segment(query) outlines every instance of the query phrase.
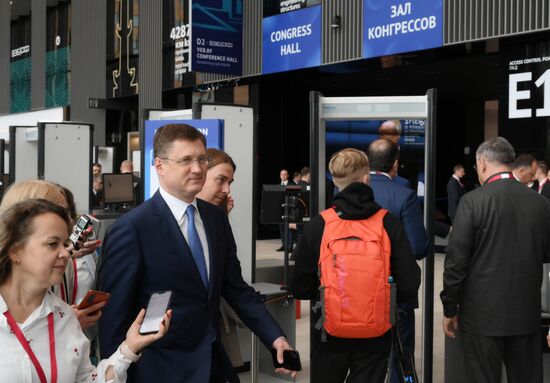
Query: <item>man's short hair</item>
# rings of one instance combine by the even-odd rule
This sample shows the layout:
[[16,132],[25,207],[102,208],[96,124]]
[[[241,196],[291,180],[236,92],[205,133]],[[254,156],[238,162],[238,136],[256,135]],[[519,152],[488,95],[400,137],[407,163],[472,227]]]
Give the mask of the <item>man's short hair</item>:
[[102,168],[102,165],[101,164],[96,162],[97,163],[94,163],[93,162],[92,167],[97,167]]
[[367,150],[367,154],[370,164],[371,169],[375,171],[388,172],[392,170],[395,161],[399,159],[399,149],[398,145],[391,141],[386,139],[379,139],[372,142],[369,146]]
[[547,174],[549,169],[548,164],[546,161],[538,161],[538,168],[545,174]]
[[379,134],[382,135],[401,135],[402,129],[400,120],[386,120],[380,125],[379,130]]
[[293,173],[293,178],[301,177],[301,173],[296,171]]
[[537,162],[536,161],[535,157],[529,154],[520,154],[513,163],[513,169],[526,168],[531,168],[533,162]]
[[358,172],[364,171],[368,172],[369,168],[369,160],[367,156],[363,151],[353,148],[346,148],[334,154],[331,158],[328,166],[330,173],[334,179],[334,183],[341,189],[352,183],[361,181],[360,177],[363,175]]
[[193,142],[196,141],[201,141],[206,149],[206,140],[204,136],[200,131],[189,125],[185,124],[171,124],[160,127],[156,132],[154,138],[153,151],[154,149],[154,158],[166,157],[168,151],[172,146],[173,142],[180,140]]
[[461,169],[464,169],[464,166],[461,164],[456,164],[453,168],[453,172],[456,172]]
[[484,157],[488,162],[509,166],[513,164],[515,157],[515,152],[512,146],[505,138],[501,137],[495,137],[487,140],[482,143],[478,148],[476,152],[476,158]]

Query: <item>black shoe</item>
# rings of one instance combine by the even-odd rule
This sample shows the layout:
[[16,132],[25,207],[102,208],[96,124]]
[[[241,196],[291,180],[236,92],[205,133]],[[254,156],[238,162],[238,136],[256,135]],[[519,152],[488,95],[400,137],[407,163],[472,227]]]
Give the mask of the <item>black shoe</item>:
[[284,246],[282,246],[279,248],[275,250],[279,252],[284,251]]

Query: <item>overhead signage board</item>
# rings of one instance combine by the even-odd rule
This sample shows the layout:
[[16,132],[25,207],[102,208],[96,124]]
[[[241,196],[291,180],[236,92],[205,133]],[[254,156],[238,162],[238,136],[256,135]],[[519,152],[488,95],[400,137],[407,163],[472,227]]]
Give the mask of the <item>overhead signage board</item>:
[[193,0],[192,5],[192,70],[196,72],[215,73],[241,76],[242,72],[242,31],[243,9],[243,0],[228,1],[224,0]]
[[201,132],[206,137],[207,148],[211,148],[223,149],[223,128],[224,124],[223,120],[215,119],[206,119],[202,120],[145,120],[144,144],[143,148],[144,156],[144,201],[152,197],[159,186],[158,176],[154,167],[153,144],[154,135],[159,127],[171,124],[187,124],[192,126]]
[[309,7],[321,4],[321,0],[263,0],[263,13],[264,17],[267,17],[283,13],[295,11],[308,7]]
[[263,19],[263,49],[262,72],[264,74],[286,71],[317,66],[321,65],[321,6],[314,6],[269,17]]
[[440,47],[443,45],[443,9],[442,0],[403,1],[389,0],[364,0],[363,57],[368,58]]

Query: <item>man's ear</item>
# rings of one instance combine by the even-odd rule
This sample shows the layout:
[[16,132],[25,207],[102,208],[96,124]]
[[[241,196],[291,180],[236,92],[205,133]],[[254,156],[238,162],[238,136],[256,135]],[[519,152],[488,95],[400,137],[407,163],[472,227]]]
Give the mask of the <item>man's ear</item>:
[[362,179],[362,183],[369,185],[370,183],[370,174],[371,173],[367,172],[363,175]]
[[393,166],[392,168],[396,176],[398,174],[399,164],[399,160],[395,160],[394,164],[393,162]]
[[154,167],[158,175],[161,175],[163,172],[163,167],[164,163],[163,162],[160,158],[156,157],[155,156],[154,163]]

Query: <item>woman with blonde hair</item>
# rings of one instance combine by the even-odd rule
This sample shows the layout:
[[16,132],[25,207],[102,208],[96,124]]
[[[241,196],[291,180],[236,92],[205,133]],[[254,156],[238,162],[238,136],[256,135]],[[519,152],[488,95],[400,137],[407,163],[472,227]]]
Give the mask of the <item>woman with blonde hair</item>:
[[[83,329],[86,329],[94,325],[99,319],[101,315],[101,309],[105,306],[105,302],[99,303],[82,310],[76,309],[78,289],[87,291],[91,286],[83,286],[82,282],[79,287],[77,268],[75,258],[82,257],[87,255],[95,251],[100,241],[88,241],[83,243],[78,251],[74,251],[71,244],[69,249],[72,253],[73,260],[68,263],[61,283],[56,285],[52,286],[52,292],[56,295],[69,304],[73,305],[73,309]],[[4,196],[0,205],[0,214],[17,203],[31,199],[43,199],[60,206],[68,212],[71,220],[75,220],[74,205],[71,192],[56,184],[42,180],[28,180],[15,183],[10,186]]]
[[157,333],[149,335],[140,335],[139,330],[146,311],[142,309],[126,334],[126,338],[111,357],[100,362],[97,368],[92,367],[89,357],[90,345],[70,307],[50,291],[50,286],[61,283],[69,257],[66,245],[71,224],[65,209],[44,199],[30,199],[2,208],[0,222],[0,335],[0,382],[52,383],[85,382],[106,382],[117,383],[126,381],[126,372],[132,362],[136,362],[142,349],[163,336],[168,329],[171,315],[170,311],[165,315]]

